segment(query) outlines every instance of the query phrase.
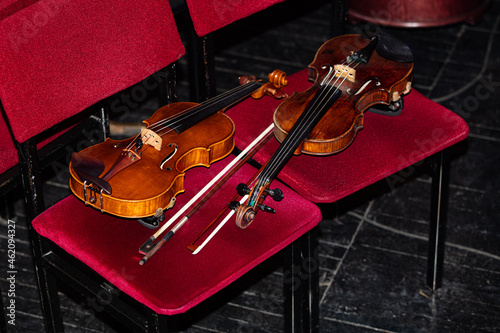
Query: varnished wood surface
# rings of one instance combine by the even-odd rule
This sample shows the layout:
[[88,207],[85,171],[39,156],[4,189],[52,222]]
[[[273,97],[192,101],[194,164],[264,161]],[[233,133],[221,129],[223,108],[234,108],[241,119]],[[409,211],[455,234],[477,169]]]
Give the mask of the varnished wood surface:
[[[143,152],[140,160],[116,174],[109,180],[112,190],[112,195],[103,194],[102,211],[118,216],[130,218],[136,218],[154,215],[158,208],[164,209],[168,207],[172,198],[184,191],[184,174],[188,169],[198,166],[206,167],[228,155],[234,147],[234,125],[231,119],[224,114],[219,112],[196,124],[189,129],[178,134],[172,130],[162,136],[162,147],[159,151],[150,146]],[[135,137],[124,140],[116,140],[108,139],[104,142],[81,151],[80,153],[92,156],[99,159],[106,165],[101,177],[105,175],[123,151]],[[168,105],[161,108],[150,118],[144,122],[148,124],[154,124],[180,113],[197,104],[184,102]],[[71,179],[70,184],[71,189],[80,200],[84,201],[84,185],[70,164]],[[97,209],[101,210],[100,194],[96,194],[96,202],[89,204]],[[178,151],[164,164],[163,169],[159,168],[165,158],[175,151],[175,145]]]
[[[307,138],[295,152],[316,155],[327,155],[335,153],[347,148],[363,125],[363,112],[368,108],[376,104],[388,104],[408,91],[408,85],[411,81],[411,74],[413,67],[413,63],[402,63],[385,59],[374,51],[368,63],[359,65],[356,69],[356,74],[354,82],[345,81],[340,88],[343,92],[341,96],[314,128]],[[310,80],[316,83],[305,92],[295,94],[280,105],[274,114],[275,134],[279,141],[283,141],[303,111],[317,93],[320,85],[320,80],[327,75],[330,66],[341,63],[353,52],[358,51],[369,44],[370,40],[362,38],[358,35],[349,35],[332,39],[322,45],[309,67]],[[359,94],[353,94],[363,87]],[[381,84],[376,86],[376,80]]]

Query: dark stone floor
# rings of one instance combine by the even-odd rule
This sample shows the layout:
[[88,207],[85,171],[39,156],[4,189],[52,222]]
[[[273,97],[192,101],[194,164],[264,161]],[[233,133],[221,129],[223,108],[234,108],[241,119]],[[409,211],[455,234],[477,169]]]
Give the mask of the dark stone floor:
[[[451,178],[444,279],[442,288],[434,293],[425,285],[429,207],[430,177],[424,172],[415,172],[402,184],[390,189],[388,180],[384,180],[335,204],[321,206],[325,219],[320,224],[320,252],[321,332],[496,332],[500,330],[500,226],[500,174],[498,170],[500,163],[500,0],[494,0],[482,21],[475,25],[459,24],[437,28],[411,29],[383,28],[409,45],[415,54],[414,88],[462,116],[471,128],[469,138],[452,149]],[[218,94],[235,86],[237,77],[243,73],[264,77],[277,67],[290,74],[305,68],[312,60],[318,47],[330,37],[330,2],[313,0],[307,1],[289,0],[215,33]],[[283,328],[280,259],[279,255],[186,314],[175,317],[175,329],[182,332],[281,332]],[[41,332],[43,327],[21,202],[13,192],[14,208],[11,219],[16,222],[17,283],[17,318],[15,327],[9,326],[9,332]],[[123,328],[74,295],[61,296],[67,332],[125,332]],[[55,174],[46,184],[47,199],[50,203],[69,193],[64,166],[54,165]],[[7,219],[1,217],[0,279],[5,305],[7,281]],[[130,113],[121,120],[145,119],[159,106],[153,102],[143,103],[141,113]],[[188,100],[187,84],[181,71],[179,92],[180,100]],[[347,31],[356,32],[368,29],[381,29],[377,26],[349,25]],[[181,69],[187,60],[180,59]]]

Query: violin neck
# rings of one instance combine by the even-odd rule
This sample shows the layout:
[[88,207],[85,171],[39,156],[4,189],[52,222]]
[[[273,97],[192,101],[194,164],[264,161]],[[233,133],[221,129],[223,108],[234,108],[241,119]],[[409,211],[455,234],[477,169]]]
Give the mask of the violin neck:
[[341,95],[341,90],[333,86],[328,85],[324,85],[319,88],[317,93],[309,103],[282,143],[271,158],[265,169],[262,172],[259,178],[259,182],[266,183],[270,183],[277,175],[292,156],[294,152],[300,144],[309,134],[335,102]]
[[190,110],[188,117],[183,116],[184,120],[180,122],[175,119],[172,122],[177,124],[171,127],[178,133],[180,133],[196,124],[214,114],[229,107],[252,94],[256,90],[262,86],[262,83],[256,81],[252,81],[232,89],[202,103],[196,107]]

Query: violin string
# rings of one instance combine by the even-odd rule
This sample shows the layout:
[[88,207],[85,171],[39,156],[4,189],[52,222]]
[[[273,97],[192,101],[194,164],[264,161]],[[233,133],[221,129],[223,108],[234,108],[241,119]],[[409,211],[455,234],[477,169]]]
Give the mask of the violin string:
[[[230,95],[232,95],[242,90],[251,84],[255,84],[255,81],[242,85],[231,90],[223,93],[203,103],[189,108],[174,116],[168,117],[150,125],[147,128],[155,132],[160,136],[166,135],[176,129],[174,126],[180,123],[186,119],[196,114],[204,111],[208,108],[213,104],[223,100],[225,98]],[[133,146],[135,141],[140,135],[139,133],[128,145],[125,149],[129,149]],[[167,129],[167,132],[159,133],[164,130]],[[172,119],[173,123],[169,123]],[[342,64],[346,62],[345,59]]]
[[[257,82],[254,81],[247,83],[220,94],[213,98],[200,104],[190,107],[184,110],[177,114],[163,119],[148,126],[148,128],[156,133],[160,136],[165,135],[175,130],[175,126],[181,123],[185,120],[201,112],[203,112],[211,106],[243,90],[248,89],[252,85],[253,85]],[[126,147],[124,150],[128,150],[131,149],[137,139],[141,134],[139,133]]]
[[[197,105],[195,105],[175,115],[161,120],[157,122],[152,124],[149,128],[155,131],[160,131],[166,127],[173,127],[177,124],[194,115],[205,110],[208,104],[215,103],[227,96],[225,93],[210,99],[210,100]],[[173,123],[169,123],[172,119]],[[167,123],[168,125],[162,126]],[[233,92],[233,90],[230,91]]]
[[[304,128],[309,122],[309,118],[314,114],[315,110],[319,108],[324,100],[328,97],[328,92],[332,90],[321,89],[319,93],[319,97],[314,101],[312,105],[307,107],[312,111],[305,115],[307,116],[300,125],[303,125],[293,130],[295,131],[294,136],[299,137]],[[265,173],[263,171],[263,182],[271,181],[269,176],[274,173],[274,172],[283,159],[288,150],[283,147],[278,153],[276,157],[270,164]],[[323,87],[328,87],[335,76],[335,72],[330,67],[330,72],[325,76],[320,85]],[[291,148],[295,147],[295,142],[289,142],[290,138],[288,141]],[[334,84],[338,83],[338,77],[337,80]]]
[[[245,89],[249,84],[245,84],[223,93],[213,98],[208,101],[198,105],[193,106],[173,116],[168,117],[152,124],[147,128],[155,132],[160,136],[166,135],[176,129],[174,126],[182,122],[186,119],[192,116],[204,111],[208,108],[213,104],[217,103],[227,97],[233,95],[241,90]],[[135,141],[141,134],[139,133],[128,145],[125,149],[128,150],[134,145]],[[333,79],[335,77],[333,72],[332,77]],[[168,130],[162,133],[166,128]],[[346,62],[345,59],[342,64]],[[330,82],[326,83],[330,85]]]
[[[262,181],[261,185],[271,181],[272,176],[278,169],[288,153],[292,150],[297,147],[300,142],[299,138],[300,139],[304,134],[305,129],[310,122],[310,118],[312,118],[317,109],[319,109],[322,105],[321,101],[314,104],[310,111],[302,121],[299,127],[295,128],[293,133],[289,140],[287,140],[287,144],[282,147],[278,152],[276,156],[270,164],[266,171],[262,176]],[[326,90],[326,89],[322,91],[322,99],[329,99],[329,94],[332,90],[330,89]]]
[[[332,80],[335,78],[336,71],[330,71],[330,72],[326,75],[321,84],[322,87],[327,87],[326,89],[322,89],[319,93],[320,95],[313,105],[307,107],[311,109],[304,120],[295,131],[295,133],[300,133],[294,135],[295,141],[307,133],[303,133],[309,123],[311,117],[328,102],[341,87],[347,78],[347,75],[343,77],[342,81],[337,87],[336,85],[343,75],[338,76],[336,81],[332,84]],[[269,164],[267,170],[263,171],[257,185],[258,187],[262,186],[271,181],[270,176],[275,173],[280,166],[281,163],[288,153],[290,149],[296,147],[301,142],[293,142],[292,140],[288,140],[290,148],[285,147],[280,149],[276,157]],[[347,66],[349,67],[354,61],[344,60],[341,64],[348,62]],[[357,62],[353,68],[356,68],[361,62]]]
[[[221,101],[229,96],[237,93],[241,90],[246,89],[250,83],[242,85],[221,94],[211,99],[200,104],[195,105],[186,109],[175,115],[168,117],[149,125],[148,128],[156,133],[161,136],[169,133],[173,130],[175,130],[174,126],[182,122],[192,116],[204,111],[212,105]],[[168,131],[160,134],[160,132],[168,127]]]
[[[246,86],[239,87],[232,90],[228,93],[224,94],[221,98],[215,98],[208,101],[196,107],[196,112],[191,112],[182,117],[175,118],[175,121],[170,123],[163,127],[157,130],[159,135],[162,136],[167,134],[179,127],[176,125],[181,125],[185,120],[214,106],[215,104],[220,102],[229,97],[231,97],[240,92],[252,87],[248,85],[244,85]],[[252,89],[253,92],[256,89]]]
[[[321,85],[329,88],[319,92],[320,96],[317,100],[316,104],[311,106],[312,112],[308,113],[313,116],[317,111],[315,110],[322,108],[328,101],[340,88],[348,77],[340,75],[336,76],[337,71],[330,71],[327,75],[322,81]],[[337,80],[332,83],[333,78],[337,77]],[[337,86],[337,84],[340,79],[343,81]],[[304,121],[303,124],[307,125],[308,121]],[[360,64],[358,63],[352,68],[355,68]],[[347,63],[345,59],[342,64]],[[347,66],[353,62],[355,61],[351,61]]]
[[202,112],[208,107],[213,104],[217,103],[222,100],[237,93],[241,90],[243,90],[250,86],[254,82],[252,82],[236,87],[230,90],[220,94],[200,104],[195,105],[167,119],[162,120],[151,125],[154,127],[161,125],[171,119],[177,120],[174,124],[169,124],[169,126],[175,125],[177,123],[185,119],[180,116],[191,116],[200,112]]
[[[188,108],[175,115],[170,116],[163,119],[154,123],[147,127],[147,128],[151,130],[160,136],[166,135],[176,129],[172,127],[182,121],[205,110],[208,103],[202,103]],[[206,102],[217,102],[228,95],[224,93]],[[141,134],[140,132],[127,146],[124,150],[129,150],[134,145],[136,140]],[[162,133],[160,132],[166,129],[168,131]],[[232,90],[228,92],[233,92]],[[170,123],[168,122],[173,121]]]
[[[286,143],[279,148],[277,153],[274,159],[270,162],[268,167],[262,174],[262,181],[263,185],[271,181],[271,176],[277,169],[285,157],[284,155],[287,155],[291,149],[295,148],[298,143],[295,138],[302,136],[301,132],[304,127],[309,123],[309,119],[315,109],[319,99],[316,99],[310,107],[308,106],[311,110],[302,121],[297,128],[294,129],[294,133],[291,133]],[[326,90],[322,89],[320,92],[320,95],[326,94]]]
[[[174,130],[176,125],[181,124],[185,120],[192,116],[200,113],[211,107],[212,105],[224,100],[228,97],[232,96],[242,90],[248,89],[254,82],[255,81],[239,86],[217,96],[198,105],[192,107],[178,114],[167,119],[162,120],[157,122],[153,124],[149,127],[151,130],[153,127],[155,132],[160,132],[167,128],[171,128],[166,132],[162,133],[161,135],[164,135]],[[172,123],[168,121],[173,120]]]
[[305,134],[304,132],[305,128],[310,121],[311,115],[307,115],[303,120],[303,124],[298,124],[302,126],[296,127],[288,140],[287,140],[286,144],[282,144],[282,147],[278,151],[276,155],[269,164],[269,165],[259,178],[257,189],[271,182],[273,177],[278,170],[282,166],[282,162],[288,157],[290,152],[294,150],[300,143],[300,138]]

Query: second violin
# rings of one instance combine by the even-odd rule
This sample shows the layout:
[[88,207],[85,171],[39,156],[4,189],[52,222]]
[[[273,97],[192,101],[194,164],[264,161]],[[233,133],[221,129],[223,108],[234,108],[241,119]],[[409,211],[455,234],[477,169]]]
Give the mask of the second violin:
[[235,203],[236,223],[240,228],[246,228],[253,220],[258,210],[273,212],[272,208],[263,203],[266,197],[270,196],[276,200],[282,200],[279,191],[268,189],[271,182],[294,154],[329,155],[345,150],[354,140],[358,131],[363,127],[363,117],[366,110],[378,104],[394,107],[402,107],[402,96],[411,90],[411,75],[413,67],[413,57],[410,49],[405,45],[388,34],[382,33],[369,39],[356,34],[337,37],[324,43],[318,51],[314,60],[309,67],[309,79],[315,83],[307,90],[293,95],[282,103],[274,113],[274,133],[281,145],[270,159],[259,175],[252,189],[243,184],[237,188],[241,196],[248,195],[248,202],[242,206]]

